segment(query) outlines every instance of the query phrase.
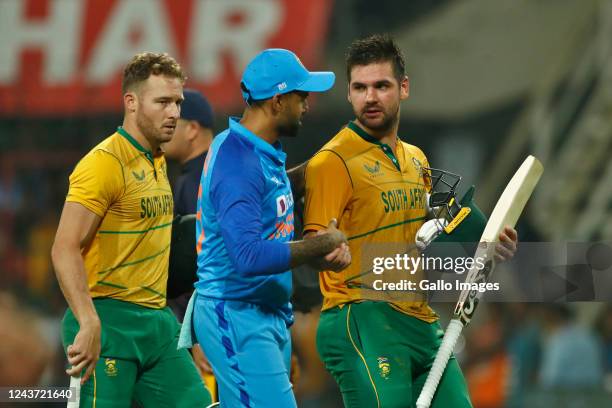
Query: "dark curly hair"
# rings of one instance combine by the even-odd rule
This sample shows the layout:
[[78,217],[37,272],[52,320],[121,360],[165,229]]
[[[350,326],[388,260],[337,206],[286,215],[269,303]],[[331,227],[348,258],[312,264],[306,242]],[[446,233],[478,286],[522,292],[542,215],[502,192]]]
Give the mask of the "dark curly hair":
[[181,67],[174,58],[165,53],[159,53],[143,52],[135,55],[124,69],[122,81],[122,92],[125,93],[133,89],[134,86],[148,79],[150,75],[162,75],[180,79],[184,83],[186,79]]
[[347,77],[350,83],[351,77],[351,71],[354,66],[367,65],[374,63],[386,62],[388,61],[392,63],[396,78],[400,81],[406,76],[405,71],[405,64],[402,52],[392,38],[386,34],[375,34],[364,38],[356,40],[349,46],[346,55],[346,67]]

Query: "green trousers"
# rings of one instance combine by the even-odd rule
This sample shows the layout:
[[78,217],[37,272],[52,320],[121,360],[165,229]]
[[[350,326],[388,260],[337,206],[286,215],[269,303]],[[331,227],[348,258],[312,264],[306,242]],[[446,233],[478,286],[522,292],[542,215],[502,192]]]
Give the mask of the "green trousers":
[[[180,327],[175,317],[169,308],[159,309],[151,309],[127,302],[110,299],[95,299],[94,304],[101,321],[101,355],[92,377],[81,387],[80,400],[80,407],[93,407],[97,408],[114,407],[132,407],[132,402],[144,408],[181,407],[205,407],[211,403],[211,398],[201,379],[193,361],[187,350],[176,350]],[[73,342],[80,326],[69,308],[62,322],[62,333],[64,350]]]
[[[385,302],[364,301],[359,303],[351,303],[322,312],[317,333],[317,348],[326,367],[340,387],[345,407],[350,408],[414,408],[443,336],[443,331],[438,322],[428,323],[395,310]],[[432,402],[431,408],[472,408],[465,381],[456,359],[452,357],[447,366]]]

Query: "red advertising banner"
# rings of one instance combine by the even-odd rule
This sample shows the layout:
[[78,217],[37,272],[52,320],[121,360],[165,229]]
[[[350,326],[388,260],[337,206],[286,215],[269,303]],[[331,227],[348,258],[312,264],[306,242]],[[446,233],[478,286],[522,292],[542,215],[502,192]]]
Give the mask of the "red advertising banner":
[[278,47],[294,50],[308,68],[317,69],[331,9],[331,0],[1,0],[0,5],[0,116],[41,116],[117,112],[121,110],[120,80],[122,69],[131,56],[142,51],[168,52],[182,64],[189,78],[186,86],[204,91],[218,110],[227,110],[241,103],[239,80],[243,68],[256,53],[265,48]]

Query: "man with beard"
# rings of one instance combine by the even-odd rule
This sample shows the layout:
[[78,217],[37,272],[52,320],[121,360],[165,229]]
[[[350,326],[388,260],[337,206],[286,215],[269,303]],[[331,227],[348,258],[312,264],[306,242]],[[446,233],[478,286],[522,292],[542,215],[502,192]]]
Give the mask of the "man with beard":
[[[334,220],[327,220],[321,234],[306,241],[292,241],[294,229],[293,198],[285,167],[285,156],[279,140],[281,136],[296,136],[304,113],[308,110],[307,96],[309,92],[325,92],[333,86],[335,75],[330,72],[308,72],[293,52],[282,49],[268,49],[257,55],[246,67],[241,82],[242,93],[247,105],[242,118],[229,118],[229,128],[215,137],[204,165],[197,206],[196,245],[198,252],[198,279],[193,305],[193,324],[197,339],[209,359],[217,379],[221,407],[296,407],[289,376],[291,343],[288,327],[294,322],[290,299],[292,284],[291,268],[306,263],[316,263],[328,270],[341,270],[351,262],[345,236],[336,229]],[[191,323],[186,316],[184,325]]]
[[66,373],[74,377],[81,377],[81,406],[126,407],[135,402],[144,407],[174,406],[179,407],[201,407],[210,403],[210,397],[187,350],[176,350],[180,326],[166,303],[166,288],[173,208],[173,200],[166,172],[166,163],[159,145],[172,139],[179,116],[185,78],[180,66],[168,54],[143,53],[135,56],[124,69],[122,87],[125,113],[123,125],[84,156],[71,174],[69,189],[52,250],[52,258],[57,277],[69,306],[62,323],[63,341],[70,366]]
[[[304,221],[305,237],[316,236],[325,219],[338,219],[338,228],[346,234],[354,262],[341,273],[322,272],[319,280],[324,299],[317,335],[317,347],[322,360],[340,387],[346,407],[413,407],[426,378],[443,336],[437,317],[424,298],[393,300],[383,294],[373,294],[364,283],[364,276],[372,272],[372,263],[366,260],[374,253],[376,257],[396,257],[398,246],[404,249],[415,242],[415,236],[428,216],[425,197],[431,186],[421,169],[429,165],[421,149],[400,140],[397,134],[401,101],[409,97],[409,85],[402,54],[392,39],[386,36],[375,35],[353,42],[347,54],[348,97],[356,117],[309,161],[306,171],[306,187]],[[454,357],[449,362],[431,407],[471,407],[464,378]],[[500,236],[501,244],[497,250],[500,260],[513,255],[517,233],[508,227]]]

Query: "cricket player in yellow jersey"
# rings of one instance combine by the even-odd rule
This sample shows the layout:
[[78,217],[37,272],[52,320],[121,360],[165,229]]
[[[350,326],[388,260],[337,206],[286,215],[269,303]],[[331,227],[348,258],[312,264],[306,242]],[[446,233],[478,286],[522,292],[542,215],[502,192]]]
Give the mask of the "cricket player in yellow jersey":
[[166,163],[159,145],[172,139],[180,112],[185,78],[177,62],[166,54],[145,53],[134,56],[124,70],[122,87],[125,112],[123,125],[84,156],[71,174],[69,189],[52,250],[52,258],[57,277],[69,306],[62,323],[63,341],[70,366],[66,373],[75,377],[82,375],[80,407],[130,407],[133,402],[145,407],[203,407],[210,403],[210,397],[187,350],[176,350],[180,325],[166,304],[166,291],[173,210],[173,199],[166,171]]
[[[362,286],[364,275],[372,272],[371,256],[394,257],[403,248],[415,243],[415,236],[427,219],[426,196],[432,186],[420,168],[429,166],[427,159],[420,149],[401,140],[398,136],[400,102],[408,97],[409,87],[402,54],[392,39],[386,36],[375,35],[355,42],[349,47],[347,56],[348,96],[356,117],[321,149],[309,162],[306,172],[304,232],[309,237],[324,229],[328,219],[337,217],[338,227],[347,235],[353,263],[341,272],[324,271],[320,275],[320,284],[324,299],[317,335],[317,347],[324,363],[339,385],[346,407],[413,408],[444,335],[437,316],[424,299],[415,298],[398,300],[369,298]],[[454,357],[448,365],[432,404],[434,408],[471,407],[466,384]],[[515,251],[516,231],[508,228],[500,235],[499,258],[511,257]]]

